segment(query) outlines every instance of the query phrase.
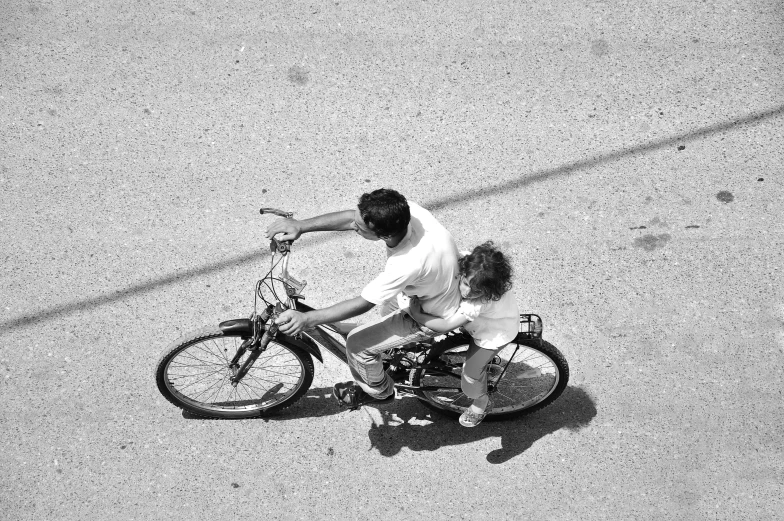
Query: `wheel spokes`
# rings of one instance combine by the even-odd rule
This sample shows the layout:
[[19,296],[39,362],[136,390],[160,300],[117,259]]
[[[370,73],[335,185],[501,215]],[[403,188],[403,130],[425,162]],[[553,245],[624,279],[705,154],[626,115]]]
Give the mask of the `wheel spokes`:
[[167,384],[169,388],[187,402],[218,409],[267,408],[284,399],[297,391],[302,383],[304,369],[296,356],[280,344],[271,343],[266,351],[260,355],[243,379],[234,386],[231,381],[232,375],[230,355],[235,354],[237,347],[237,337],[218,337],[203,340],[185,347],[170,360],[167,369]]
[[[559,381],[559,371],[553,360],[546,354],[528,346],[512,344],[497,354],[500,363],[488,366],[488,385],[493,403],[493,411],[500,413],[512,412],[529,408],[540,402],[552,393]],[[458,412],[465,410],[473,401],[462,392],[442,391],[425,391],[424,393],[432,401],[439,404],[444,408]],[[421,385],[426,386],[444,385],[443,378],[427,374],[422,377]],[[462,351],[462,359],[452,352],[445,353],[444,357],[450,360],[454,359],[462,361],[466,353]],[[464,346],[456,349],[464,350]],[[509,360],[510,355],[513,359]]]

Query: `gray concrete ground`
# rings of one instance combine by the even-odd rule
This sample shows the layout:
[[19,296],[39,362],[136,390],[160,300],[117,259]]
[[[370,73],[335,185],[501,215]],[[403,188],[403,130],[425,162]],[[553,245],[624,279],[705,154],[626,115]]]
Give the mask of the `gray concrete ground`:
[[[0,228],[2,235],[0,330],[0,519],[367,519],[773,519],[784,509],[782,378],[784,347],[783,232],[784,10],[777,0],[616,2],[379,2],[21,1],[0,6]],[[160,350],[183,332],[251,312],[253,283],[267,263],[258,206],[287,207],[304,216],[352,207],[363,190],[391,186],[431,209],[465,248],[492,238],[514,257],[519,304],[545,317],[545,337],[564,351],[574,371],[570,387],[555,405],[528,418],[466,429],[407,398],[385,408],[341,414],[326,396],[332,383],[349,376],[346,368],[328,356],[307,397],[284,414],[266,421],[202,421],[185,416],[158,394],[151,373]],[[345,233],[302,240],[293,269],[309,282],[308,303],[324,305],[356,294],[384,261],[381,249]]]

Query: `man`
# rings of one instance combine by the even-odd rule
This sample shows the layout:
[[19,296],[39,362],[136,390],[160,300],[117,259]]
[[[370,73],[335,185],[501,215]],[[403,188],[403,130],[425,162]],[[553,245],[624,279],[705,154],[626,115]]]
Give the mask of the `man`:
[[396,298],[401,293],[418,299],[425,313],[445,318],[455,313],[460,303],[457,256],[458,252],[451,234],[425,209],[414,203],[408,203],[402,195],[391,189],[379,189],[362,195],[356,209],[322,215],[305,220],[283,219],[274,222],[267,228],[267,238],[279,235],[278,240],[296,240],[301,234],[317,231],[341,231],[354,230],[367,240],[384,242],[388,250],[385,270],[366,286],[358,296],[325,308],[304,313],[294,310],[284,311],[276,321],[283,333],[293,335],[320,324],[337,322],[363,314],[377,305],[382,305],[385,316],[352,330],[347,337],[347,360],[355,381],[335,384],[333,394],[340,404],[355,408],[368,403],[384,403],[394,401],[394,381],[383,369],[381,354],[391,348],[426,339],[438,334],[414,321],[410,316],[397,308]]

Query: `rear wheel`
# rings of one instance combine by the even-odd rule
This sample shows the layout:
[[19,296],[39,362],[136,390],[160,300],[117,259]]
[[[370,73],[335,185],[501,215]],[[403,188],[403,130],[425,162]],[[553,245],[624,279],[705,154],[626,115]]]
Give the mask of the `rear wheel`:
[[[514,341],[501,350],[488,366],[488,388],[493,406],[486,419],[505,419],[533,412],[549,405],[563,392],[568,382],[569,370],[566,360],[557,348],[543,340],[526,338],[520,334]],[[413,386],[444,387],[440,389],[415,391],[416,396],[429,407],[452,416],[459,416],[473,401],[460,391],[460,375],[471,338],[465,335],[453,335],[433,345],[433,349],[446,350],[441,357],[454,370],[452,375],[439,374],[420,368],[412,371],[411,382]]]
[[[167,400],[187,411],[200,416],[211,418],[251,418],[281,410],[293,404],[306,392],[312,382],[314,370],[311,355],[295,346],[272,340],[266,350],[260,354],[243,379],[234,387],[231,382],[233,372],[230,362],[244,340],[237,334],[225,334],[217,328],[208,328],[178,339],[164,351],[156,367],[156,381],[159,390]],[[239,361],[240,367],[247,356],[247,352]]]

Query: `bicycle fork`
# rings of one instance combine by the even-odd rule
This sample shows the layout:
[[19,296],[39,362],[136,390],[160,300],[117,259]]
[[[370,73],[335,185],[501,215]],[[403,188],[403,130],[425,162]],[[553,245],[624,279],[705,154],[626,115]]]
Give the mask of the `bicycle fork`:
[[[269,343],[277,334],[279,327],[274,321],[274,319],[283,309],[279,303],[274,309],[270,304],[261,314],[254,317],[254,331],[253,336],[241,344],[231,361],[229,365],[232,373],[230,380],[232,386],[236,388],[239,383],[245,376],[260,355],[266,350]],[[272,317],[273,322],[266,328],[260,338],[259,337],[262,327]],[[239,362],[246,352],[249,352],[248,356],[241,366]]]

